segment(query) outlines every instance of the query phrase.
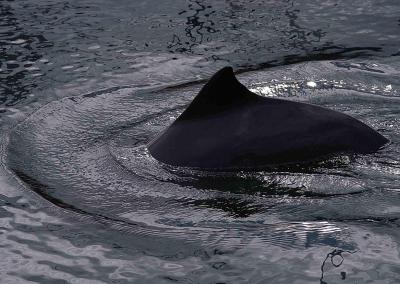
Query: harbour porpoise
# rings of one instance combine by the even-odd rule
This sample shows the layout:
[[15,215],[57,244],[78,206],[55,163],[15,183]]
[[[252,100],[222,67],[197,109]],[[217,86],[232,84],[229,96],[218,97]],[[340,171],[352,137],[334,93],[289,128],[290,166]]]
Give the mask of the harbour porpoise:
[[204,169],[229,170],[239,170],[260,169],[272,166],[303,163],[320,159],[332,154],[345,153],[370,153],[378,150],[389,141],[372,128],[350,116],[339,112],[315,105],[281,99],[262,97],[250,91],[236,79],[232,67],[225,67],[216,73],[205,85],[183,113],[165,130],[148,144],[149,153],[156,159],[166,164]]

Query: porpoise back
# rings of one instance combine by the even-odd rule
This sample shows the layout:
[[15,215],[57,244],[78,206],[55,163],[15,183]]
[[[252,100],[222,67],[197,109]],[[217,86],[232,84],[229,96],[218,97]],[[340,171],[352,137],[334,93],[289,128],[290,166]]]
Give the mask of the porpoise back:
[[365,124],[349,116],[323,107],[280,99],[261,97],[250,91],[236,79],[232,68],[226,67],[216,73],[208,82],[187,108],[168,128],[149,143],[148,148],[153,157],[164,163],[176,166],[192,167],[204,169],[235,170],[258,169],[277,165],[309,162],[331,154],[342,153],[370,153],[378,150],[389,141],[386,138]]

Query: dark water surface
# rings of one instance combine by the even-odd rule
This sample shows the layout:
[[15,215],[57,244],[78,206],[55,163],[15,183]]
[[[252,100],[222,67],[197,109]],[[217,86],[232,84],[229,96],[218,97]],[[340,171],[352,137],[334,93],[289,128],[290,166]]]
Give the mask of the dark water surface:
[[[0,275],[1,283],[400,283],[400,1],[390,1],[189,1],[57,1],[0,1],[0,154]],[[145,144],[175,119],[198,92],[201,82],[221,67],[233,65],[241,82],[260,95],[278,97],[321,105],[349,114],[370,125],[391,140],[391,144],[376,154],[357,156],[338,156],[309,168],[302,167],[260,172],[214,173],[169,167],[154,160],[148,153]]]

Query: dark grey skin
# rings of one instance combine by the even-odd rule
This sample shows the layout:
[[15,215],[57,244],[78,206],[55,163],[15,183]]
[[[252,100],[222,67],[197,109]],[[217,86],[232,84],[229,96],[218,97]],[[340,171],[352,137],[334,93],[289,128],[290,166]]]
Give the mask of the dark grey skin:
[[279,99],[261,97],[251,92],[235,78],[232,68],[226,67],[216,73],[202,89],[185,111],[163,132],[148,144],[148,149],[153,157],[164,163],[176,166],[193,167],[203,169],[230,170],[239,170],[260,169],[280,165],[304,163],[320,159],[328,155],[340,153],[369,153],[379,150],[388,142],[386,138],[365,124],[347,115],[325,108],[309,104]]

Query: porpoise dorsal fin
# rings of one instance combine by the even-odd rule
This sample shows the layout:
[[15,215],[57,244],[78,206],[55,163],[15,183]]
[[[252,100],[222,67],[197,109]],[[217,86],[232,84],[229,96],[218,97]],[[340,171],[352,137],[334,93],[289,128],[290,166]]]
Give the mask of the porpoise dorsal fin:
[[177,120],[191,119],[200,117],[223,111],[234,106],[240,105],[250,100],[251,100],[258,96],[251,92],[236,79],[232,67],[224,67],[215,74],[206,84],[185,111],[181,115]]

